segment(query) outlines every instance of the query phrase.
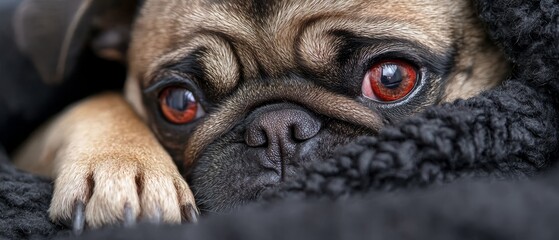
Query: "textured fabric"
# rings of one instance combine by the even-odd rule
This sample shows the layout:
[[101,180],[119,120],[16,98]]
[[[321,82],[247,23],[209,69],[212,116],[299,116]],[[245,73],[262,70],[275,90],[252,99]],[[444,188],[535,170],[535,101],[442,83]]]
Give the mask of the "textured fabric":
[[518,0],[480,1],[478,0],[477,3],[481,18],[486,22],[491,36],[502,46],[508,57],[515,64],[514,73],[521,79],[551,93],[554,97],[559,91],[558,71],[559,51],[559,7],[557,1],[553,0],[527,1]]
[[84,239],[204,239],[242,239],[246,240],[289,239],[323,240],[334,239],[377,239],[381,240],[398,239],[448,240],[455,239],[500,239],[507,240],[544,239],[555,240],[559,235],[559,230],[556,226],[559,218],[559,171],[548,177],[531,181],[495,182],[491,183],[483,181],[471,182],[459,182],[447,185],[441,188],[390,194],[381,194],[373,193],[363,197],[355,197],[334,202],[314,200],[283,202],[263,207],[248,208],[233,216],[217,216],[206,219],[198,225],[166,226],[160,227],[143,225],[130,229],[115,229],[85,234]]
[[19,171],[13,168],[8,161],[2,149],[0,149],[0,239],[26,239],[53,236],[63,229],[49,222],[47,210],[50,203],[50,196],[52,192],[52,185],[49,180]]
[[547,104],[551,99],[512,79],[497,90],[485,93],[478,97],[467,100],[430,108],[418,117],[411,118],[398,126],[385,129],[376,137],[367,137],[345,147],[333,158],[313,167],[297,181],[291,182],[279,193],[282,198],[286,195],[339,197],[356,192],[365,192],[370,189],[389,189],[452,181],[460,177],[492,176],[500,179],[505,178],[530,176],[550,165],[549,156],[557,149],[548,147],[557,145],[557,130],[557,124],[556,110]]
[[[339,150],[335,156],[312,167],[299,178],[265,194],[265,198],[260,204],[246,207],[235,213],[203,218],[198,225],[166,226],[143,225],[128,229],[111,229],[87,232],[83,239],[121,238],[150,239],[180,238],[193,239],[388,239],[401,238],[432,239],[558,239],[559,205],[559,172],[556,165],[558,146],[559,42],[559,5],[553,0],[531,1],[509,0],[477,0],[476,4],[492,38],[496,40],[513,64],[513,74],[502,86],[470,99],[428,108],[426,111],[395,126],[386,128],[377,137],[365,137]],[[15,171],[5,164],[0,170],[0,214],[0,237],[57,237],[59,227],[48,222],[46,216],[51,187],[48,181]]]

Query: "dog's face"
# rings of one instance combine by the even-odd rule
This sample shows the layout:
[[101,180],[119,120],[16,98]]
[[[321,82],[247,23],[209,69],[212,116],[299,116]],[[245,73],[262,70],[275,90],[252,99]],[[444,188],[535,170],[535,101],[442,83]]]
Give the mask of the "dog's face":
[[503,58],[487,40],[468,1],[440,0],[397,0],[393,1],[359,0],[345,1],[325,0],[223,1],[213,0],[177,1],[146,1],[134,26],[129,55],[129,75],[126,92],[137,111],[144,116],[159,139],[177,161],[185,164],[188,178],[202,209],[215,211],[227,209],[257,198],[261,191],[291,177],[311,162],[327,158],[338,146],[365,134],[374,134],[385,124],[397,122],[432,104],[471,96],[498,83],[507,68]]

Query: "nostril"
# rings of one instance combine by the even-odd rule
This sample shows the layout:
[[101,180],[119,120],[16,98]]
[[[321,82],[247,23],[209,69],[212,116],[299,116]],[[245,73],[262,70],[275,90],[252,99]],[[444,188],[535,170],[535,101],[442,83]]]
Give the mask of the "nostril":
[[282,109],[278,110],[274,110],[261,113],[252,120],[247,126],[244,137],[247,145],[251,147],[260,147],[268,145],[272,148],[280,148],[291,149],[291,147],[286,145],[300,143],[316,136],[321,128],[321,123],[317,118],[304,110],[294,109]]
[[286,166],[292,166],[297,165],[300,160],[297,155],[308,145],[312,143],[311,139],[316,137],[321,129],[321,121],[313,113],[297,107],[279,107],[284,105],[272,105],[257,110],[247,117],[247,123],[244,134],[244,139],[245,143],[249,148],[247,149],[248,159],[258,162],[262,168],[274,171],[283,179],[286,173]]
[[[305,119],[301,121],[297,121],[292,125],[293,139],[299,141],[305,141],[310,139],[317,135],[321,128],[321,126],[320,122],[313,118],[312,119],[310,116],[305,118]],[[304,114],[308,115],[309,114],[303,113]]]
[[266,133],[263,131],[265,130],[260,127],[251,127],[246,130],[245,137],[245,142],[248,146],[253,147],[260,147],[265,145],[267,141]]

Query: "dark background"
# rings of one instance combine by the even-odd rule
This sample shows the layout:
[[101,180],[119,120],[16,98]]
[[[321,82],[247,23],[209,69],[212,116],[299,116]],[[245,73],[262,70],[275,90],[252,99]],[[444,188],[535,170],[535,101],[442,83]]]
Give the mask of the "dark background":
[[12,20],[13,15],[20,0],[0,0],[0,144],[9,153],[13,152],[22,141],[35,129],[42,123],[69,104],[94,93],[110,90],[121,90],[125,77],[125,68],[121,64],[106,61],[98,58],[86,50],[80,57],[76,69],[64,83],[57,85],[47,85],[43,83],[34,67],[24,54],[19,51],[15,42]]

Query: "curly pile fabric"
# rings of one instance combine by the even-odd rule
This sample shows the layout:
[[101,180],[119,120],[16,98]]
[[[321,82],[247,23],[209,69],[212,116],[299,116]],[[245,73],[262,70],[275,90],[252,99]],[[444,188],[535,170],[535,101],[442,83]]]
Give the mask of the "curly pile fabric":
[[385,129],[376,137],[365,137],[341,150],[334,158],[312,168],[299,180],[288,184],[279,194],[281,198],[297,194],[298,197],[325,196],[332,198],[365,192],[374,189],[390,189],[447,182],[466,177],[492,177],[500,179],[532,176],[551,164],[550,156],[557,149],[548,147],[557,145],[557,132],[549,129],[557,129],[557,120],[556,109],[548,105],[552,98],[538,93],[532,88],[522,84],[515,80],[511,80],[495,91],[487,92],[476,98],[428,109],[418,117],[410,119],[398,126]]
[[[384,129],[378,136],[361,138],[339,150],[334,157],[312,167],[297,179],[266,193],[262,203],[244,208],[232,214],[205,217],[198,225],[164,226],[142,225],[126,229],[110,229],[88,232],[81,238],[92,239],[154,239],[175,238],[198,239],[380,239],[406,238],[423,239],[559,239],[559,174],[557,169],[559,117],[559,26],[559,4],[552,0],[532,1],[510,0],[477,0],[476,4],[492,38],[501,46],[513,64],[513,73],[502,86],[470,99],[428,108],[426,111],[395,126]],[[49,222],[45,215],[52,187],[47,181],[14,170],[9,166],[2,166],[0,172],[0,238],[48,238],[64,236],[66,230]]]
[[46,210],[50,203],[50,198],[53,188],[52,184],[47,180],[33,175],[21,172],[8,165],[9,163],[1,148],[0,150],[0,239],[20,239],[32,237],[49,236],[53,236],[63,229],[61,226],[57,226],[48,222],[48,214]]

